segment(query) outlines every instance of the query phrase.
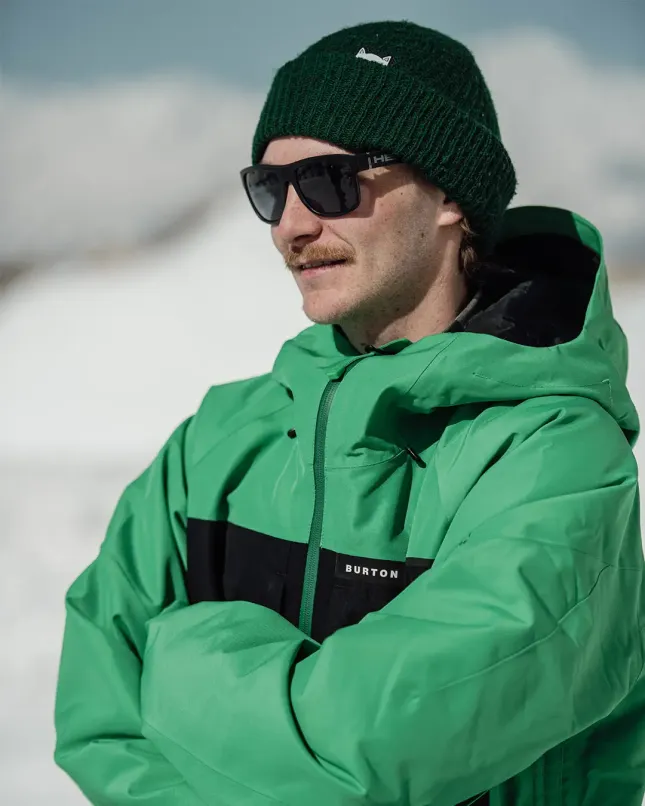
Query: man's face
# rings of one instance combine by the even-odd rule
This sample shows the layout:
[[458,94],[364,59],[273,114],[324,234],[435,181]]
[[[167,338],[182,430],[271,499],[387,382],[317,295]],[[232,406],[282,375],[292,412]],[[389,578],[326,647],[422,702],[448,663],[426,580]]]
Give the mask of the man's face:
[[[357,328],[374,321],[384,325],[411,314],[427,295],[436,277],[446,239],[461,217],[456,205],[446,202],[444,194],[414,173],[407,165],[395,165],[358,173],[362,200],[358,209],[340,218],[320,218],[303,205],[293,187],[289,186],[284,212],[279,223],[272,226],[272,238],[294,277],[303,298],[303,312],[312,321],[323,324],[351,324]],[[305,137],[285,137],[271,140],[261,162],[276,165],[286,164],[308,157],[334,153],[350,153],[329,143]],[[329,259],[345,259],[340,265],[316,270],[301,270],[300,264]]]

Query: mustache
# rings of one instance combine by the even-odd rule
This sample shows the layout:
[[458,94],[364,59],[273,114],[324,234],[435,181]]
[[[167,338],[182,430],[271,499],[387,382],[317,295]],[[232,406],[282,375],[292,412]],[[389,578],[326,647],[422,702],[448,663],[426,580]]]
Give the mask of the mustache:
[[354,256],[354,252],[347,247],[333,246],[311,245],[303,248],[297,252],[290,247],[283,256],[286,267],[291,271],[297,270],[301,264],[322,261],[351,261]]

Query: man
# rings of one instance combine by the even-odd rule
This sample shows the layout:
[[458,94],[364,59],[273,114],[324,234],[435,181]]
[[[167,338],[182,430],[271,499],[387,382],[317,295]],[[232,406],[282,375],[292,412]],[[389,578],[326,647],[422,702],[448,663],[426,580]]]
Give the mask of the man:
[[637,471],[632,452],[639,421],[625,386],[627,345],[611,313],[600,235],[576,214],[550,208],[506,209],[516,187],[513,167],[500,139],[492,98],[468,49],[444,35],[406,22],[382,22],[346,29],[326,37],[280,69],[273,82],[255,134],[252,166],[242,172],[245,190],[298,284],[312,326],[284,345],[270,374],[212,388],[197,413],[178,428],[147,471],[122,496],[97,560],[71,585],[57,699],[57,760],[95,804],[309,806],[489,804],[493,806],[640,806],[645,788],[645,684],[643,680],[643,554],[639,530]]

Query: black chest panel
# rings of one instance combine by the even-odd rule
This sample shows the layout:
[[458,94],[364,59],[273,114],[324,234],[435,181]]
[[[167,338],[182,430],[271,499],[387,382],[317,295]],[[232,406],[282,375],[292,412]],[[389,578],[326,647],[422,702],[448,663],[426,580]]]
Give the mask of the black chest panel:
[[[187,548],[188,556],[187,587],[189,602],[245,600],[271,608],[298,627],[304,582],[307,545],[283,540],[223,521],[211,521],[189,518],[187,528]],[[430,559],[409,559],[399,562],[377,560],[341,554],[322,548],[320,552],[314,602],[312,637],[320,642],[340,628],[356,624],[366,615],[383,607],[432,564]]]

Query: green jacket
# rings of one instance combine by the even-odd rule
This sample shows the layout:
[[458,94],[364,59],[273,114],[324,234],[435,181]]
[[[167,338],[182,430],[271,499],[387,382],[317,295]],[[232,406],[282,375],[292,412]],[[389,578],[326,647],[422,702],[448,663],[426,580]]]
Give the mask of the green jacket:
[[459,802],[509,806],[641,806],[645,785],[644,586],[634,445],[639,422],[625,385],[627,344],[612,315],[600,235],[585,219],[555,208],[520,208],[508,213],[497,256],[472,304],[447,332],[412,343],[402,339],[359,356],[336,327],[314,325],[283,346],[271,374],[211,388],[198,412],[177,429],[151,466],[125,490],[98,556],[69,589],[56,707],[56,762],[72,776],[93,804],[129,806],[453,806]]

